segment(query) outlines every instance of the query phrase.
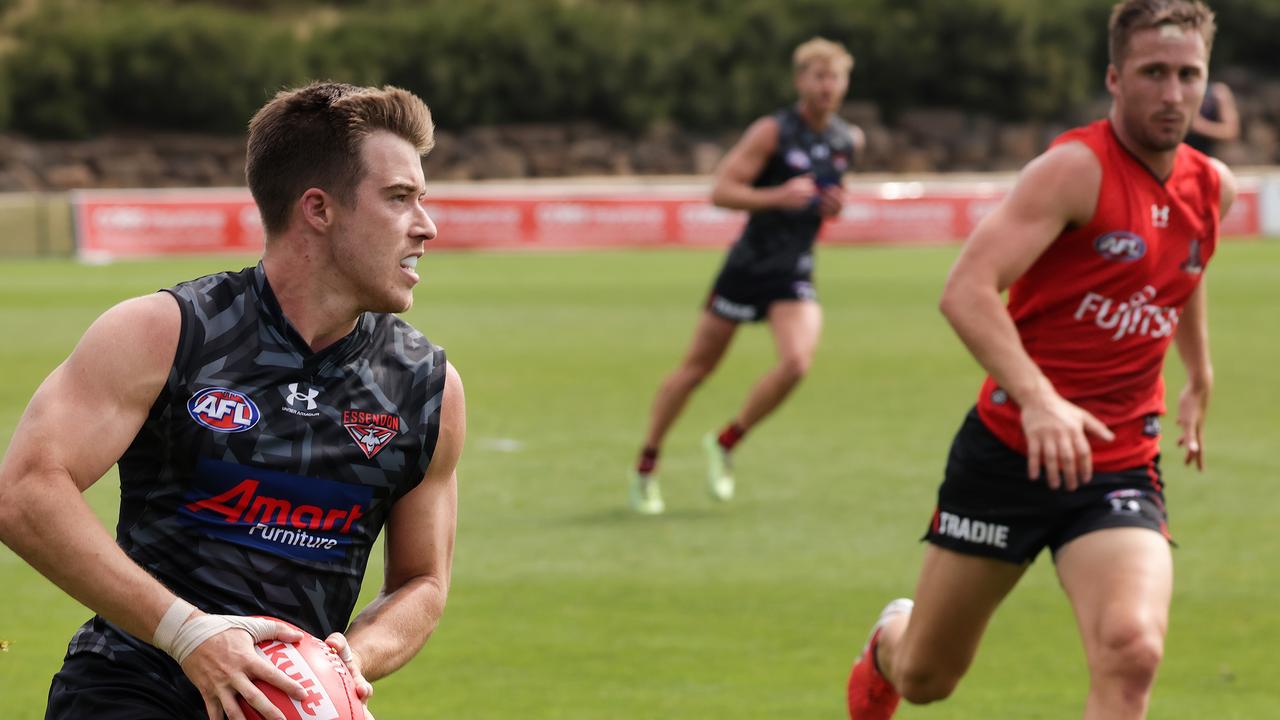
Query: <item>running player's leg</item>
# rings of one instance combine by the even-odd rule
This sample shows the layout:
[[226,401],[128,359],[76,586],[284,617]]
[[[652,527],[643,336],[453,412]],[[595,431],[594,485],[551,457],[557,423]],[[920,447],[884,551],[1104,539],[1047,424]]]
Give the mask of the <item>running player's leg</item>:
[[760,378],[750,392],[744,405],[735,418],[717,434],[711,432],[702,439],[708,462],[708,487],[712,497],[723,501],[733,498],[735,484],[730,461],[730,453],[750,428],[778,407],[809,370],[817,345],[822,323],[821,307],[813,300],[781,299],[769,303],[767,314],[778,355],[778,364]]
[[768,318],[778,357],[778,363],[758,380],[735,419],[735,423],[744,433],[777,408],[808,372],[819,341],[822,324],[821,306],[817,302],[809,300],[778,300],[769,305]]
[[1067,543],[1055,555],[1058,575],[1075,611],[1090,671],[1090,686],[1084,720],[1144,718],[1162,654],[1172,588],[1172,561],[1168,541],[1158,532],[1142,527],[1117,527],[1088,533]]
[[696,328],[690,348],[678,367],[663,380],[653,401],[649,428],[645,440],[645,447],[659,449],[667,432],[683,408],[695,388],[717,367],[738,327],[737,323],[715,314],[709,310],[703,310]]
[[876,658],[881,671],[899,693],[910,702],[918,704],[944,699],[949,696],[970,666],[992,614],[1025,572],[1027,565],[960,553],[930,544],[926,552],[911,612],[892,618],[880,633]]
[[696,326],[693,339],[689,349],[679,366],[662,381],[652,404],[649,428],[630,482],[628,503],[635,512],[647,515],[661,514],[665,509],[658,483],[654,475],[661,446],[665,436],[694,390],[715,368],[722,358],[737,328],[737,322],[718,315],[709,309],[704,309]]

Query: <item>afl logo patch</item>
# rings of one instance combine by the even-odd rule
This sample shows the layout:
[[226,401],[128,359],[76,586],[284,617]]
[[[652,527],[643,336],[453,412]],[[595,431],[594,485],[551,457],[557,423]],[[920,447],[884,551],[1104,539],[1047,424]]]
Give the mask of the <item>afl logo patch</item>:
[[260,418],[259,409],[245,394],[221,387],[203,389],[191,397],[187,404],[188,413],[199,424],[213,431],[227,433],[241,432],[254,427]]
[[1116,231],[1098,237],[1094,242],[1094,249],[1102,258],[1112,261],[1129,262],[1136,261],[1145,255],[1147,248],[1145,241],[1139,235],[1126,231]]

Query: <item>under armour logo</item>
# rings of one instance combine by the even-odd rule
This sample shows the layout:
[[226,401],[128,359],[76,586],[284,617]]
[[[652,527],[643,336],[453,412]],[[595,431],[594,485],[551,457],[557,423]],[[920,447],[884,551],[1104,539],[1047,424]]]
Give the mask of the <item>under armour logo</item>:
[[319,393],[319,389],[311,388],[305,393],[299,391],[299,383],[292,383],[288,386],[290,393],[287,398],[287,402],[290,406],[294,405],[295,400],[306,403],[306,410],[315,410],[317,407],[315,400]]
[[1152,219],[1152,223],[1155,228],[1167,228],[1169,223],[1170,205],[1159,206],[1153,204],[1151,207]]

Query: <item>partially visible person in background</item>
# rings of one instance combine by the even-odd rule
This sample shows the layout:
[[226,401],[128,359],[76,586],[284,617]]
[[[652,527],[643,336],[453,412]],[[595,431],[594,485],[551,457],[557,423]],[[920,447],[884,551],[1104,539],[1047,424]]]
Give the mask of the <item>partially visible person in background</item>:
[[1198,113],[1193,119],[1185,143],[1206,154],[1213,155],[1216,145],[1238,139],[1241,131],[1238,109],[1233,93],[1225,83],[1219,81],[1210,83]]
[[717,206],[751,212],[743,233],[731,248],[702,311],[690,348],[678,367],[664,379],[653,402],[649,426],[631,481],[629,503],[640,514],[660,514],[664,508],[655,473],[661,443],[693,391],[716,368],[741,323],[768,320],[778,354],[778,364],[758,380],[738,413],[717,433],[709,433],[702,439],[708,462],[709,491],[717,500],[729,500],[735,492],[729,455],[748,430],[776,409],[806,374],[817,346],[823,319],[812,280],[814,242],[824,220],[839,215],[843,205],[842,177],[864,144],[862,132],[835,115],[844,100],[854,59],[841,44],[815,37],[796,48],[793,55],[794,83],[799,99],[796,104],[754,121],[717,169],[711,200]]

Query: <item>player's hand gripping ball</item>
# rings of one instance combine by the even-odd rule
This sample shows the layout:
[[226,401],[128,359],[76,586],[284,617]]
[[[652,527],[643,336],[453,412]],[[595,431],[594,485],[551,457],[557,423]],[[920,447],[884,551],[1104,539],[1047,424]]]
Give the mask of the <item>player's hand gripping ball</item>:
[[[282,713],[287,720],[366,720],[363,703],[357,697],[355,680],[340,657],[324,642],[308,634],[300,642],[292,643],[276,640],[267,640],[256,644],[255,650],[280,670],[303,686],[307,693],[303,700],[294,700],[283,691],[261,680],[255,680],[255,684]],[[247,720],[262,720],[262,716],[240,698],[239,705]]]

